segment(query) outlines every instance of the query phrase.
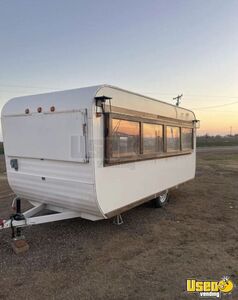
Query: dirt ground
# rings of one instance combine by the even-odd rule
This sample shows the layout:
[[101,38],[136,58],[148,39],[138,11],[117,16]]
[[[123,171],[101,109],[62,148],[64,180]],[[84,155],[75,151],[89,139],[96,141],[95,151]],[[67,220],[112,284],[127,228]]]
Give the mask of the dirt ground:
[[[197,170],[196,179],[181,186],[176,190],[172,192],[170,202],[166,208],[154,209],[151,204],[146,204],[136,208],[124,214],[124,224],[120,226],[114,226],[110,220],[92,222],[81,219],[77,219],[45,224],[25,229],[24,233],[30,245],[30,250],[21,256],[13,254],[10,242],[10,230],[0,231],[0,299],[156,299],[163,300],[198,299],[198,295],[188,295],[185,291],[187,278],[220,280],[222,276],[229,275],[238,286],[238,148],[225,148],[221,151],[208,150],[198,153]],[[6,177],[3,173],[4,165],[2,156],[0,162],[0,217],[8,217],[11,212],[10,206],[13,195],[7,183]],[[238,287],[232,294],[223,299],[238,299]]]

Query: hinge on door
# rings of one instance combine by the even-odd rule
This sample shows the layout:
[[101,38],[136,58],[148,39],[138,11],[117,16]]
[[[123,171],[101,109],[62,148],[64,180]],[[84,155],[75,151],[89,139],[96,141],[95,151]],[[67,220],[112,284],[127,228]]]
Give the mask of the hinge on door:
[[83,137],[84,141],[83,143],[84,145],[84,158],[85,156],[84,161],[85,163],[89,162],[88,144],[88,131],[87,126],[88,122],[87,113],[87,109],[85,109],[83,113],[83,122],[85,123],[82,123],[82,132],[84,139]]
[[85,123],[81,126],[83,126],[83,135],[86,136],[86,128],[87,124]]

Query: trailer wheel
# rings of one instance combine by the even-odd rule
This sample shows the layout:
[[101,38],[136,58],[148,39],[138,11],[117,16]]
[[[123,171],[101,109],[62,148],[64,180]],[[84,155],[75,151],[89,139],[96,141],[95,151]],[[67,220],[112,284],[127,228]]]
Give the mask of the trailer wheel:
[[154,204],[156,208],[162,207],[166,205],[168,201],[169,197],[169,191],[167,190],[165,191],[160,195],[156,198],[154,200]]

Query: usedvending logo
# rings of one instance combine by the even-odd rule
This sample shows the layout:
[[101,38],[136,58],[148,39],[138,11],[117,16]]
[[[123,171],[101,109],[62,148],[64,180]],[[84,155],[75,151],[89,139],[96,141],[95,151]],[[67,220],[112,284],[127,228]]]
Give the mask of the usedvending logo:
[[209,297],[220,298],[223,296],[221,295],[226,295],[231,294],[234,289],[235,286],[231,279],[227,276],[225,276],[219,281],[198,280],[194,279],[187,279],[187,291],[190,295],[192,293],[196,293],[202,298]]

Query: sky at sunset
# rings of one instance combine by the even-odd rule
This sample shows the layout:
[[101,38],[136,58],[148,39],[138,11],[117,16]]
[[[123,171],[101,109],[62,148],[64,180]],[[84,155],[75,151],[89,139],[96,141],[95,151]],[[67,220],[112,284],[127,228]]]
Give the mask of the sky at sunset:
[[238,133],[238,0],[232,0],[119,0],[110,1],[106,0],[46,0],[0,0],[0,108],[12,97],[107,83],[172,103],[172,98],[183,92],[182,106],[194,110],[201,123],[199,134],[229,134],[232,126],[232,133]]

